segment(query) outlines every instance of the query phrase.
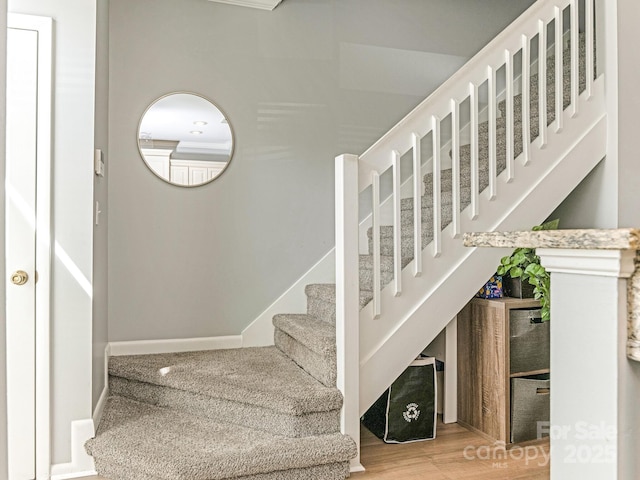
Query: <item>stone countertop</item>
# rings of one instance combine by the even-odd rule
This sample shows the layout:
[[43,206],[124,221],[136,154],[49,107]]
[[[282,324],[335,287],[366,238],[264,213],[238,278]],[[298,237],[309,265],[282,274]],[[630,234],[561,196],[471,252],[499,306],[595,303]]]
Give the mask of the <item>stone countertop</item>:
[[590,229],[498,232],[464,233],[464,245],[468,247],[552,248],[575,249],[640,250],[640,229],[624,228],[620,229]]

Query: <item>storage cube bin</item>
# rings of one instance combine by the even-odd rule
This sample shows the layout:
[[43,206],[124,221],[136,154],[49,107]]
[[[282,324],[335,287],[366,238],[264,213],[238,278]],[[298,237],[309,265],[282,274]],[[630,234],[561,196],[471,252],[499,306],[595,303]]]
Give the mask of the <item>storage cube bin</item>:
[[509,319],[510,341],[510,373],[518,373],[549,369],[550,363],[549,349],[550,341],[550,322],[542,322],[540,308],[533,309],[511,310]]
[[545,374],[530,377],[514,378],[511,381],[511,428],[510,439],[512,443],[538,439],[538,426],[539,422],[549,422],[550,418],[550,385],[549,374]]

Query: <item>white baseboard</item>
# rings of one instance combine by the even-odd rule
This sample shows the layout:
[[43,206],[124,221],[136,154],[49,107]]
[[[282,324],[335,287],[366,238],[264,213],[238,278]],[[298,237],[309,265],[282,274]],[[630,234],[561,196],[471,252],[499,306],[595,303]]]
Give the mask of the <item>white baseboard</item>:
[[110,356],[134,355],[193,351],[218,349],[239,348],[242,346],[242,336],[238,335],[232,336],[210,337],[183,339],[150,340],[138,341],[109,342]]
[[93,422],[96,430],[100,422],[108,396],[109,392],[108,373],[108,365],[109,357],[111,354],[111,348],[108,343],[105,348],[104,357],[104,368],[103,372],[104,378],[104,386],[93,413]]
[[84,443],[95,436],[95,431],[93,419],[85,419],[71,422],[71,463],[57,464],[51,466],[51,480],[59,480],[84,477],[85,476],[96,475],[95,465],[92,457],[85,452]]
[[[62,480],[78,478],[83,478],[97,475],[97,473],[94,469],[90,471],[82,472],[67,473],[59,474],[54,474],[49,478],[52,480]],[[52,473],[54,468],[66,469],[72,467],[67,467],[73,464],[60,464],[52,466]]]

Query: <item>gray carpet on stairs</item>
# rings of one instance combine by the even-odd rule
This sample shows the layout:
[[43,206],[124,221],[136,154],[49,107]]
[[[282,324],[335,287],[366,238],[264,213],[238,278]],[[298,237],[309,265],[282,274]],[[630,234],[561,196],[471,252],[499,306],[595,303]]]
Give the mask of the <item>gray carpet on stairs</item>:
[[273,318],[275,346],[278,348],[309,374],[326,386],[335,386],[337,370],[336,361],[336,339],[335,326],[327,322],[323,322],[309,315],[299,314],[280,314]]
[[264,431],[283,436],[294,437],[332,433],[339,431],[339,417],[340,411],[337,409],[324,412],[313,412],[301,415],[293,415],[281,412],[236,400],[229,400],[212,397],[208,395],[114,376],[110,376],[109,381],[110,394],[123,397],[156,406],[177,409],[185,413],[208,418],[212,420],[233,424]]
[[342,408],[342,396],[338,390],[321,385],[298,367],[274,346],[235,349],[114,357],[110,358],[109,375],[177,389],[223,399],[254,405],[292,415],[302,415],[314,412],[324,412]]
[[338,434],[288,438],[190,415],[171,409],[160,408],[118,397],[109,397],[96,437],[87,442],[86,449],[95,458],[99,473],[109,476],[110,480],[153,479],[172,480],[265,479],[289,479],[311,478],[344,479],[348,474],[348,461],[356,454],[355,445],[349,437]]

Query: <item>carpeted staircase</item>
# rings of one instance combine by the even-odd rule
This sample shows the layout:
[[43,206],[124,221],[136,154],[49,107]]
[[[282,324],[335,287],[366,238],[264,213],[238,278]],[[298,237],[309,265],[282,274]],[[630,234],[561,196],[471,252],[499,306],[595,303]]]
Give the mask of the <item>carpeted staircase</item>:
[[[343,399],[336,386],[335,284],[315,284],[306,286],[307,314],[279,314],[273,318],[275,346],[181,353],[111,357],[109,363],[109,397],[96,437],[86,442],[86,450],[94,457],[98,473],[110,480],[335,480],[349,477],[349,460],[356,455],[355,443],[347,436],[340,434],[339,417]],[[413,258],[413,199],[404,199],[402,203],[402,260],[405,267]],[[393,227],[381,227],[381,282],[383,286],[393,280]],[[360,306],[364,307],[373,297],[372,255],[360,255]],[[432,240],[432,176],[430,172],[424,178],[426,191],[422,201],[423,245]],[[469,145],[461,147],[461,210],[470,203],[470,149]],[[488,186],[488,123],[483,123],[479,134],[480,191]],[[446,226],[452,219],[451,170],[442,171],[442,226]],[[503,116],[496,121],[498,173],[505,169],[505,101],[498,106]],[[514,157],[522,152],[521,99],[519,95],[514,98]],[[531,140],[538,136],[537,74],[531,77]],[[549,58],[548,84],[548,124],[554,120],[555,92],[553,58]],[[564,105],[569,103],[569,53],[566,49],[564,57]],[[584,89],[584,44],[582,40],[580,52],[580,90]]]

